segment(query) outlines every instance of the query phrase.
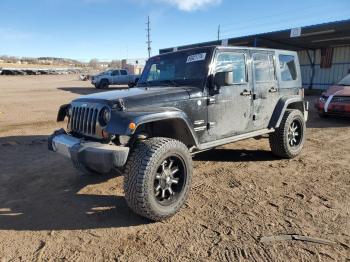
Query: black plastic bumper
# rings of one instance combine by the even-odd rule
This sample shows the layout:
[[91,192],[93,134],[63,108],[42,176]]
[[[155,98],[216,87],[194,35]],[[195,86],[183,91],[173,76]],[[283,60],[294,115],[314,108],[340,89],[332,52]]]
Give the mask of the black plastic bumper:
[[112,145],[108,145],[100,143],[94,142],[87,142],[71,136],[66,133],[63,129],[57,131],[49,137],[48,142],[48,149],[52,151],[60,154],[69,158],[74,162],[78,162],[89,168],[94,170],[100,173],[107,173],[111,172],[113,168],[121,167],[125,165],[129,152],[129,148]]

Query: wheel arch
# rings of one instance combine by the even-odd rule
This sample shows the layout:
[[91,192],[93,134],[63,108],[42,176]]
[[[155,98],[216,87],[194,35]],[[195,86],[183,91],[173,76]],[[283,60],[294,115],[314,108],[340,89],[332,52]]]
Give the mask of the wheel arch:
[[173,118],[169,118],[157,120],[143,122],[137,126],[137,129],[135,130],[135,134],[146,132],[151,137],[163,137],[175,139],[183,143],[189,147],[198,145],[197,140],[192,130],[184,119],[180,117],[175,117]]
[[[176,139],[188,146],[198,146],[198,140],[190,121],[185,112],[182,111],[175,108],[144,108],[140,111],[112,111],[112,116],[110,122],[105,129],[110,134],[133,136],[143,133],[147,133],[150,137],[163,137]],[[134,129],[130,129],[128,125],[133,122],[137,127]]]
[[280,125],[286,110],[289,109],[295,109],[300,110],[303,114],[304,115],[305,110],[305,106],[303,98],[299,96],[294,96],[290,97],[282,97],[278,102],[275,108],[269,123],[269,128],[278,128]]

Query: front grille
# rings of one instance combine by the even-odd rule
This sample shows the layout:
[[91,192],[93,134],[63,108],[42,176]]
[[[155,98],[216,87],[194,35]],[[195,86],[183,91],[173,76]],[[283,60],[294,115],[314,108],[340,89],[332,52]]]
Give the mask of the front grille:
[[96,128],[98,119],[99,110],[98,109],[93,107],[89,107],[73,106],[72,111],[72,115],[70,121],[71,131],[82,134],[95,136],[96,132]]
[[333,103],[350,103],[350,96],[334,96],[332,100]]

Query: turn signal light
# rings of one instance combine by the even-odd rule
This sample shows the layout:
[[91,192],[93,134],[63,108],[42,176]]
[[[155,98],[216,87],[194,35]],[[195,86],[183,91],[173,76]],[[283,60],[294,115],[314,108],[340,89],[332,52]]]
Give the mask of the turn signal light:
[[133,122],[132,121],[129,125],[129,129],[134,130],[136,129],[136,124]]

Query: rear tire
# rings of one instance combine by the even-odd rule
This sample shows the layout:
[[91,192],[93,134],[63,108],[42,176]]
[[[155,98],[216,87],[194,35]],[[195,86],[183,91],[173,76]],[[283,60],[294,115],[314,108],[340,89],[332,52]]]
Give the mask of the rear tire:
[[305,140],[306,125],[305,124],[304,117],[301,111],[297,110],[286,110],[280,125],[275,131],[275,132],[269,135],[269,141],[271,149],[274,155],[284,158],[290,159],[295,157],[301,153]]
[[124,181],[124,185],[125,197],[129,207],[136,213],[153,221],[160,221],[168,218],[174,215],[181,208],[188,198],[192,177],[192,159],[188,149],[184,144],[179,141],[173,139],[157,137],[138,142],[131,153],[125,168]]

